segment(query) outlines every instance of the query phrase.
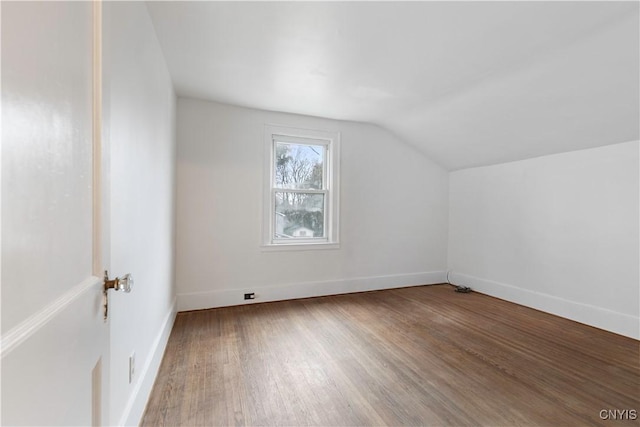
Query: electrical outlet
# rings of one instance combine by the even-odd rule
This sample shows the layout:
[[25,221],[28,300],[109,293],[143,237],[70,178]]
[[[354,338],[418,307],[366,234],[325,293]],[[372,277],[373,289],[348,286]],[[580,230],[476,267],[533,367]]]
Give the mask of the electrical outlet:
[[133,381],[135,373],[135,352],[133,352],[129,358],[129,383],[131,384]]
[[245,293],[244,295],[244,299],[247,300],[254,299],[256,298],[255,293]]

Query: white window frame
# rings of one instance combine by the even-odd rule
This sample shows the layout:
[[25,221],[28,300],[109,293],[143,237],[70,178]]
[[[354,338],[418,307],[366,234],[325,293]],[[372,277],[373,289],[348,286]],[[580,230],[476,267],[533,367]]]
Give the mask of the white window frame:
[[[323,249],[339,249],[339,169],[340,133],[335,131],[329,131],[293,128],[286,126],[267,124],[264,129],[264,162],[263,217],[263,225],[262,248],[266,250],[300,250]],[[325,194],[324,224],[325,236],[321,238],[314,238],[306,239],[302,238],[280,239],[274,238],[276,221],[275,204],[275,193],[284,190],[275,187],[275,141],[297,144],[321,145],[325,148],[325,158],[323,166],[323,178],[324,188],[319,190],[285,190],[295,192]]]

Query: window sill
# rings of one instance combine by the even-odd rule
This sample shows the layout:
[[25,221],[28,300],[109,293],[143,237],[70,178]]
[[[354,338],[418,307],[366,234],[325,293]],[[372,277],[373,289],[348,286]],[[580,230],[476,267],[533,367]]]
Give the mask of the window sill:
[[260,249],[267,252],[278,251],[295,251],[318,250],[333,250],[341,248],[339,243],[331,243],[323,242],[321,243],[302,243],[280,244],[263,244]]

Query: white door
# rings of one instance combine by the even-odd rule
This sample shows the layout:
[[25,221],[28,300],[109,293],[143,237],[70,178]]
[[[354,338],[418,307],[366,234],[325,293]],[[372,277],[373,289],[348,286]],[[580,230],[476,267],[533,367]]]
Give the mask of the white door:
[[2,219],[1,223],[2,249],[1,269],[2,285],[2,386],[1,425],[102,425],[108,423],[109,325],[103,318],[103,269],[109,262],[102,255],[108,253],[108,225],[101,213],[106,205],[101,188],[108,180],[102,174],[102,152],[100,137],[100,57],[99,53],[100,31],[99,3],[89,2],[1,2],[2,133],[1,170]]

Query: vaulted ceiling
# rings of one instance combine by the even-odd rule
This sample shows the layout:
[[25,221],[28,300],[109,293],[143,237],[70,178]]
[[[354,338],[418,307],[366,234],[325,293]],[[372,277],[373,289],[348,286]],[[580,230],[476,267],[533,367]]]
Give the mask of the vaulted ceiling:
[[450,170],[509,161],[639,139],[640,91],[639,3],[635,2],[178,2],[148,2],[147,5],[178,94],[254,108],[374,123],[387,129]]

